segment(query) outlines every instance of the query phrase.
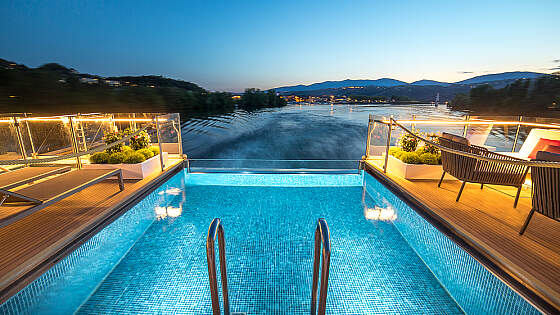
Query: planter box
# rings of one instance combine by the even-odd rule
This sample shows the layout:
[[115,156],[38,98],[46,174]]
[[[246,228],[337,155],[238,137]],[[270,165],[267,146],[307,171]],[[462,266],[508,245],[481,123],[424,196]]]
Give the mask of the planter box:
[[[161,171],[160,159],[159,155],[157,155],[141,163],[133,164],[84,164],[82,167],[92,169],[122,169],[123,179],[142,179],[148,176],[157,171]],[[168,155],[167,151],[162,153],[165,165],[167,163]]]
[[390,155],[388,159],[388,163],[387,167],[390,172],[406,179],[435,179],[439,180],[443,172],[442,165],[411,164],[405,163],[395,157]]

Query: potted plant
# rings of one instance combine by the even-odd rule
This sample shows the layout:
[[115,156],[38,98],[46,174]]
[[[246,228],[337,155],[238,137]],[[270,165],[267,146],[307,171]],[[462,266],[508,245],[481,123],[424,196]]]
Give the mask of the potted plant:
[[[399,139],[396,147],[389,148],[388,169],[392,172],[406,179],[439,179],[443,171],[441,164],[441,154],[438,148],[428,143],[423,142],[409,134],[403,134]],[[424,135],[432,141],[437,141],[437,136],[433,135]]]
[[[155,172],[160,170],[159,149],[157,146],[151,146],[151,140],[150,136],[147,132],[143,131],[129,140],[129,145],[119,144],[100,152],[92,154],[89,158],[90,164],[85,164],[84,168],[110,169],[121,168],[125,179],[142,179]],[[133,130],[128,129],[122,132],[114,132],[104,135],[103,139],[107,145],[120,140],[124,137],[133,133]],[[162,155],[165,164],[168,157],[167,153],[163,151]]]

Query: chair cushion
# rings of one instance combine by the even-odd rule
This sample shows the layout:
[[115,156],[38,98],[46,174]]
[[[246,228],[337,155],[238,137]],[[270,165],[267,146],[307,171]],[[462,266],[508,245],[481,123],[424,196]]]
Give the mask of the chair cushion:
[[547,145],[550,146],[560,146],[560,140],[556,140],[550,139],[541,138],[537,143],[531,152],[528,157],[530,159],[535,159],[538,151],[548,151],[544,149]]
[[470,145],[470,143],[468,139],[464,137],[451,134],[444,132],[443,132],[441,137],[445,139],[451,140],[456,142],[461,143],[466,145]]
[[536,160],[541,161],[545,161],[560,162],[560,154],[558,153],[549,152],[543,151],[539,151],[536,155],[535,161]]

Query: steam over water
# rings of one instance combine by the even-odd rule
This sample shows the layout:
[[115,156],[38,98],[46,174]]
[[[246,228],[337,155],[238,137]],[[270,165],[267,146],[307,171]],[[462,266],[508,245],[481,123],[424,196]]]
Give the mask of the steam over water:
[[[444,106],[438,106],[420,105],[391,105],[387,106],[355,105],[290,105],[285,107],[248,112],[240,110],[230,114],[210,117],[205,119],[193,119],[185,121],[182,127],[182,137],[184,152],[192,159],[230,159],[305,160],[318,159],[341,160],[359,160],[365,151],[368,120],[369,114],[381,116],[410,119],[414,114],[418,117],[427,116],[462,116],[461,112],[450,111]],[[205,166],[244,167],[259,167],[255,164],[260,162],[218,161],[211,165],[205,163]],[[269,163],[261,167],[294,167],[294,163],[277,163],[273,165]]]

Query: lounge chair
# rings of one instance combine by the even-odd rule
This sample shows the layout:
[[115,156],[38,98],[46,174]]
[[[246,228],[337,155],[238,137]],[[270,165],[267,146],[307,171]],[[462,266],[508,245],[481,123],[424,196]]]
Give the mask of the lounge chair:
[[9,190],[16,187],[33,182],[40,179],[54,175],[60,174],[71,170],[72,169],[68,166],[61,167],[59,166],[57,167],[27,167],[19,169],[13,171],[9,171],[0,174],[0,189]]
[[[535,211],[555,220],[560,221],[560,168],[532,167],[531,177],[532,181],[532,208],[526,219],[526,220],[519,233],[521,235],[524,233]],[[536,156],[536,160],[542,161],[559,162],[560,165],[560,154],[551,153],[549,152],[539,151]]]
[[536,154],[535,149],[541,139],[550,140],[560,140],[560,130],[556,129],[548,129],[532,128],[522,145],[519,152],[500,152],[501,154],[510,156],[526,160],[534,159],[536,157],[531,154]]
[[[458,201],[467,182],[481,184],[481,190],[485,184],[513,186],[518,188],[516,197],[514,203],[515,208],[518,202],[521,189],[528,171],[528,167],[520,165],[516,165],[497,162],[491,162],[479,160],[475,158],[468,157],[442,150],[442,159],[443,173],[437,187],[440,187],[446,173],[450,174],[463,182],[456,199]],[[523,161],[523,160],[489,151],[488,149],[470,144],[466,138],[445,133],[439,139],[439,143],[443,146],[456,150],[494,159],[513,161]]]
[[2,188],[0,190],[0,196],[3,196],[0,205],[3,203],[29,203],[37,205],[32,209],[37,210],[82,190],[107,178],[117,176],[119,180],[118,184],[121,191],[125,189],[121,169],[112,170],[94,169],[81,169],[79,170],[70,171],[52,178],[42,181],[14,191]]

